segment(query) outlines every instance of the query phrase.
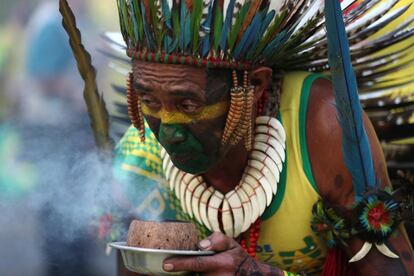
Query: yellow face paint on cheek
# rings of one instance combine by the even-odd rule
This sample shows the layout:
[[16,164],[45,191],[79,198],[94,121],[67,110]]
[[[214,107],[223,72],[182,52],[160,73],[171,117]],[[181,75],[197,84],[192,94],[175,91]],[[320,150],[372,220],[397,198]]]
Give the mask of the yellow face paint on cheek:
[[194,121],[211,120],[225,115],[228,110],[229,106],[229,101],[223,101],[212,105],[205,106],[200,113],[192,115],[186,114],[179,111],[171,112],[167,111],[163,108],[157,111],[153,111],[144,104],[143,103],[142,110],[144,115],[153,117],[161,120],[162,124],[188,124]]

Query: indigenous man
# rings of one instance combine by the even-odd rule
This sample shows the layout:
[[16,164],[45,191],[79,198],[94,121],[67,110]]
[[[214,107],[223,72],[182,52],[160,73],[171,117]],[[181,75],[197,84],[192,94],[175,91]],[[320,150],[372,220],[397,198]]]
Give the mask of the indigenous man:
[[[342,130],[339,123],[331,82],[324,76],[303,71],[279,72],[281,68],[302,68],[317,70],[325,66],[320,53],[307,53],[315,44],[326,45],[318,32],[322,18],[313,1],[287,1],[282,5],[277,1],[132,1],[118,0],[121,27],[133,68],[128,80],[128,95],[129,113],[134,126],[126,134],[117,149],[117,174],[136,186],[126,184],[124,196],[129,198],[138,215],[145,219],[162,218],[192,220],[198,224],[201,235],[208,236],[198,244],[201,250],[215,250],[215,255],[192,258],[172,258],[164,261],[164,271],[191,271],[209,275],[282,275],[292,273],[320,273],[325,263],[325,274],[414,275],[413,253],[402,231],[397,230],[386,241],[386,246],[400,258],[390,258],[374,248],[363,259],[348,266],[348,261],[360,250],[365,241],[353,236],[339,250],[331,250],[327,261],[327,242],[311,230],[312,206],[321,199],[333,206],[351,209],[355,196],[352,177],[344,161],[342,149]],[[375,132],[368,119],[364,116],[364,124],[369,140],[377,179],[384,187],[389,185],[385,163]],[[349,15],[348,21],[353,22],[360,13],[369,10],[367,6]]]

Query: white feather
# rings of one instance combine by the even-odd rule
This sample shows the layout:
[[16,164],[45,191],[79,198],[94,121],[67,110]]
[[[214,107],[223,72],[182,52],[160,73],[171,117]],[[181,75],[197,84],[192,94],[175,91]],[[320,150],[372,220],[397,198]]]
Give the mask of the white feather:
[[227,13],[228,8],[230,0],[224,0],[223,7],[223,16],[224,20],[225,20]]
[[269,11],[274,10],[276,11],[276,15],[280,10],[282,6],[283,7],[286,1],[278,0],[274,0],[270,1],[269,7]]
[[[376,6],[366,13],[361,17],[350,24],[346,26],[346,31],[348,32],[356,29],[362,26],[377,16],[390,9],[398,0],[389,0],[387,1],[383,1],[377,6]],[[400,11],[400,9],[396,9],[392,14],[396,13],[396,12]],[[377,23],[381,21],[381,19],[380,18]],[[387,18],[389,17],[383,16]]]
[[108,66],[116,72],[122,75],[123,76],[128,76],[129,72],[130,72],[127,68],[120,66],[119,65],[114,63],[115,62],[109,62]]
[[127,46],[125,42],[121,33],[119,32],[106,32],[102,35],[107,39],[106,42],[110,47],[113,50],[119,54],[126,56],[126,52]]

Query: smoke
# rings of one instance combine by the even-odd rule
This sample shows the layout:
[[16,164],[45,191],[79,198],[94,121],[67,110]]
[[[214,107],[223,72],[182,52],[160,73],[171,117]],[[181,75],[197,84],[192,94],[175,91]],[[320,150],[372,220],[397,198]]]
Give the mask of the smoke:
[[[111,162],[101,159],[94,144],[87,115],[82,113],[74,116],[73,110],[68,110],[72,115],[59,125],[15,123],[14,127],[19,137],[19,149],[15,154],[13,164],[24,163],[30,165],[32,172],[29,176],[32,186],[23,196],[17,197],[12,194],[0,194],[0,242],[9,246],[0,248],[0,275],[114,275],[115,266],[114,255],[110,260],[104,256],[104,242],[98,243],[96,222],[104,211],[114,209],[113,199]],[[50,272],[50,268],[65,270],[65,273]],[[92,262],[97,262],[97,266],[93,268]],[[42,270],[49,270],[49,274],[42,272]]]

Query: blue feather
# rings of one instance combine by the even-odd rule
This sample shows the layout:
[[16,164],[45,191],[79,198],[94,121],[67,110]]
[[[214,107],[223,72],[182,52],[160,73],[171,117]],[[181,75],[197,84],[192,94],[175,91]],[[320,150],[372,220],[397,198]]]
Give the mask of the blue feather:
[[213,11],[214,1],[212,0],[209,4],[209,8],[208,13],[206,19],[201,26],[203,31],[205,34],[205,35],[202,40],[202,45],[201,54],[204,58],[208,53],[209,51],[211,46],[210,41],[210,35],[212,24],[213,15]]
[[271,10],[266,16],[261,27],[259,34],[260,38],[263,37],[264,33],[267,29],[274,17],[276,13],[276,11],[275,10]]
[[169,7],[169,5],[167,0],[162,0],[161,3],[162,14],[164,18],[166,26],[170,29],[172,28],[171,17],[171,10],[169,10],[173,7]]
[[264,19],[260,28],[260,30],[257,34],[257,36],[252,45],[252,46],[248,48],[250,49],[247,55],[247,59],[250,60],[256,52],[257,48],[257,45],[260,41],[268,27],[274,17],[276,13],[275,10],[273,10],[269,12]]
[[185,1],[181,1],[180,17],[181,27],[181,44],[180,46],[183,51],[185,51],[191,41],[191,17]]
[[167,53],[170,54],[177,48],[178,44],[178,40],[176,37],[175,39],[171,39],[169,40],[169,44],[168,48],[169,46]]
[[226,45],[229,31],[232,23],[234,10],[236,0],[231,0],[229,3],[227,11],[226,16],[225,22],[224,22],[222,31],[219,45],[220,45],[221,50],[226,50]]
[[345,163],[352,176],[354,190],[357,198],[366,190],[367,186],[372,187],[376,185],[375,173],[368,138],[363,124],[362,111],[358,95],[356,78],[352,66],[349,50],[349,45],[346,34],[340,5],[339,1],[333,0],[325,0],[325,11],[328,45],[328,58],[331,71],[339,122],[342,129],[342,147]]
[[248,49],[251,44],[253,43],[259,32],[258,31],[263,20],[263,16],[264,16],[263,12],[259,12],[259,13],[255,15],[251,23],[241,38],[239,42],[234,50],[233,54],[236,59],[240,59],[243,55]]
[[[139,40],[141,39],[139,33],[139,29],[136,16],[132,16],[131,20],[133,24],[134,30],[135,38]],[[137,8],[134,2],[135,1],[131,1],[131,7],[130,5],[131,10],[131,14],[135,15],[136,11]]]
[[162,0],[161,3],[162,16],[167,30],[164,35],[163,41],[164,45],[164,49],[166,53],[170,53],[176,48],[176,44],[174,47],[173,43],[173,40],[170,35],[171,34],[173,33],[172,25],[171,10],[172,6],[170,8],[167,0]]
[[279,33],[276,36],[266,47],[262,52],[262,53],[259,55],[264,57],[273,55],[272,54],[272,53],[277,54],[277,50],[287,41],[291,34],[291,32],[288,33],[286,30],[284,30]]

